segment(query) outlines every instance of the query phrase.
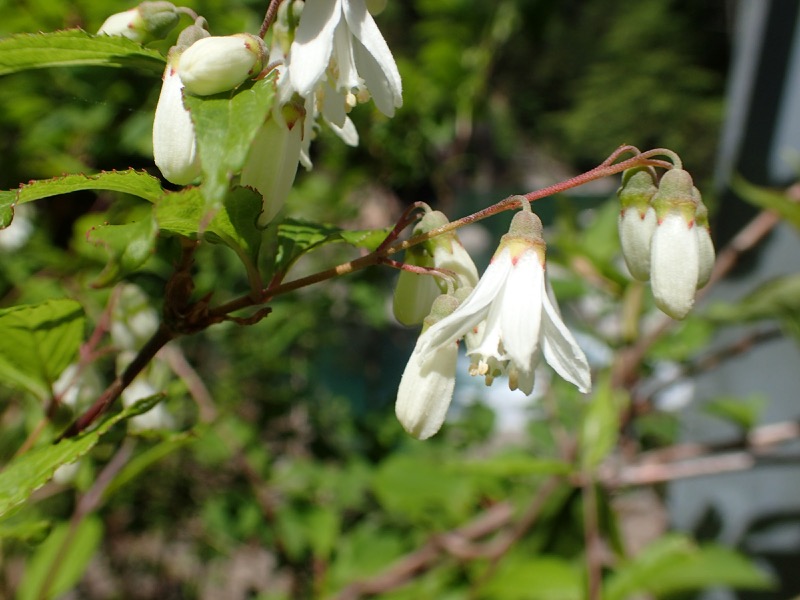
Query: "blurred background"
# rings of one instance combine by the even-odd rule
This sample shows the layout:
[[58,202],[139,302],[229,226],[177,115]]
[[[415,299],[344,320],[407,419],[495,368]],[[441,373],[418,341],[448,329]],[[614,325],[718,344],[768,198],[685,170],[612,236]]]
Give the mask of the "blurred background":
[[[621,399],[608,446],[617,448],[597,473],[595,538],[587,538],[585,481],[547,488],[591,413],[590,405],[565,383],[543,373],[531,399],[460,375],[451,417],[441,434],[423,444],[409,438],[394,419],[393,403],[401,374],[418,332],[396,324],[390,308],[394,271],[374,269],[311,287],[275,301],[271,316],[251,328],[226,323],[176,345],[168,362],[175,376],[165,386],[171,428],[104,443],[66,480],[47,485],[22,519],[49,523],[39,531],[0,539],[0,596],[38,598],[34,582],[54,570],[50,526],[73,516],[78,502],[119,447],[130,448],[127,466],[95,512],[97,535],[75,536],[76,549],[67,598],[306,598],[329,597],[559,599],[587,597],[582,565],[590,551],[608,577],[604,596],[789,598],[799,594],[800,487],[791,430],[777,457],[753,451],[751,434],[768,423],[794,423],[798,383],[796,337],[800,287],[792,287],[800,250],[794,226],[774,221],[739,245],[727,275],[687,321],[662,327],[647,287],[630,280],[618,252],[616,180],[604,180],[534,205],[547,229],[549,270],[563,313],[596,368],[598,387]],[[408,204],[424,200],[454,220],[515,193],[532,191],[595,167],[620,144],[675,150],[705,196],[718,252],[759,214],[758,186],[788,187],[795,181],[798,154],[796,0],[560,0],[388,0],[376,18],[404,78],[404,107],[389,121],[368,103],[351,112],[361,143],[352,149],[323,129],[312,147],[313,170],[300,172],[285,215],[360,229],[390,226]],[[33,179],[132,167],[155,174],[150,136],[161,73],[78,67],[24,72],[0,78],[0,190]],[[113,292],[88,287],[104,262],[85,236],[91,226],[135,204],[134,199],[85,192],[27,205],[0,236],[0,305],[77,297],[96,320]],[[426,544],[431,533],[449,531],[506,503],[518,517],[541,494],[540,514],[520,534],[500,557],[450,555],[398,581],[353,588]],[[116,0],[0,0],[0,36],[77,27],[94,32],[109,14],[132,7]],[[642,453],[686,448],[689,441],[710,457],[735,449],[753,460],[723,475],[725,460],[699,470],[620,482],[614,467],[637,464]],[[232,252],[205,244],[196,277],[198,295],[212,290],[219,301],[242,294],[248,283]],[[40,408],[0,382],[0,460],[8,461],[42,416]],[[258,31],[266,2],[209,0],[189,3],[218,35]],[[461,230],[461,238],[483,269],[511,217],[502,215]],[[171,263],[165,253],[131,281],[157,310]],[[752,565],[704,553],[693,568],[685,547],[738,549],[772,577],[772,588],[742,576]],[[332,245],[301,261],[298,275],[352,258],[352,251]],[[620,355],[658,332],[623,382],[610,376]],[[100,384],[81,383],[82,401],[90,403]],[[649,547],[653,573],[634,559]],[[97,381],[113,373],[113,364],[98,363]],[[770,297],[759,285],[786,284]],[[175,36],[154,46],[166,52]],[[736,187],[737,174],[754,187]]]

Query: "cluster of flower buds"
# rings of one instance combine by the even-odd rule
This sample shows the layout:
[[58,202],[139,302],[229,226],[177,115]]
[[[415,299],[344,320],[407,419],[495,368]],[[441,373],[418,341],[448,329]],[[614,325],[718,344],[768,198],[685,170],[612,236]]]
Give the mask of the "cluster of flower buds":
[[657,186],[653,169],[641,167],[628,170],[624,173],[618,194],[621,204],[618,226],[623,255],[632,277],[642,281],[650,280],[656,305],[668,315],[676,319],[683,319],[692,308],[697,288],[701,288],[709,281],[715,258],[715,253],[709,230],[708,212],[688,172],[680,168],[672,168],[663,175]]
[[[153,126],[153,148],[155,162],[167,180],[178,185],[190,184],[200,178],[202,157],[198,155],[193,121],[183,102],[184,93],[207,96],[235,89],[248,79],[257,76],[269,63],[277,72],[278,95],[264,123],[253,125],[259,128],[240,176],[240,184],[259,192],[263,199],[263,210],[258,223],[263,227],[272,220],[283,205],[292,185],[299,163],[311,169],[309,146],[318,120],[324,121],[349,145],[358,145],[358,134],[347,114],[354,105],[372,98],[380,111],[391,117],[402,102],[401,79],[393,57],[363,0],[316,0],[307,4],[300,0],[281,2],[273,29],[272,45],[268,53],[261,38],[245,33],[223,36],[211,36],[202,17],[195,17],[194,24],[184,29],[169,52]],[[189,10],[164,2],[144,2],[136,8],[110,16],[97,33],[127,37],[143,43],[165,36],[177,23],[181,14],[194,14]]]
[[584,353],[564,323],[548,285],[545,270],[545,246],[541,222],[522,197],[523,208],[513,219],[508,233],[504,235],[487,269],[473,289],[465,287],[436,301],[403,374],[396,404],[396,414],[404,428],[416,438],[425,439],[436,433],[443,423],[453,393],[458,343],[464,338],[468,355],[471,359],[470,374],[483,376],[489,386],[497,376],[506,375],[511,389],[529,394],[533,391],[535,372],[543,357],[559,375],[585,393],[591,388],[591,372]]

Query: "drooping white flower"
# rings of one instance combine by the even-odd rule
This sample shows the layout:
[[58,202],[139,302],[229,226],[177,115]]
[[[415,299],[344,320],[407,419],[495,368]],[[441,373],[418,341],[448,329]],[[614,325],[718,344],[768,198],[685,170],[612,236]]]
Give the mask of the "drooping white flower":
[[656,226],[656,214],[650,202],[657,191],[651,170],[644,168],[630,169],[623,174],[622,185],[617,193],[620,200],[621,209],[618,221],[618,229],[623,257],[632,276],[639,281],[647,281],[650,276],[651,240]]
[[248,78],[257,75],[264,67],[267,55],[263,40],[256,36],[244,33],[227,36],[214,36],[206,37],[195,42],[180,55],[177,66],[177,71],[186,90],[191,93],[202,96],[211,95],[234,89]]
[[364,0],[309,0],[304,7],[290,52],[289,70],[292,86],[302,97],[309,97],[328,76],[333,88],[345,94],[369,92],[381,112],[391,117],[402,104],[402,86],[400,76],[392,54],[372,17],[367,10]]
[[[152,430],[169,429],[174,428],[174,421],[162,401],[144,413],[131,417],[128,421],[128,426],[131,431],[139,432]],[[144,379],[138,377],[122,391],[121,397],[123,406],[127,408],[139,401],[157,395],[158,391],[151,383]]]
[[155,1],[153,2],[143,2],[135,8],[109,16],[103,23],[98,31],[98,35],[121,36],[142,43],[157,39],[162,39],[179,22],[179,12],[172,3],[163,1]]
[[[474,287],[479,279],[477,269],[455,232],[450,232],[434,237],[421,244],[411,247],[406,251],[405,262],[414,266],[441,269],[451,273],[454,278],[452,282],[454,290],[465,287]],[[400,323],[407,325],[414,325],[422,322],[429,313],[434,300],[447,289],[444,280],[433,275],[421,274],[403,270],[399,275],[394,295],[393,308],[395,316]],[[413,230],[412,236],[423,234],[445,225],[449,222],[446,216],[439,211],[428,211]]]
[[513,218],[509,233],[504,236],[488,268],[468,298],[450,315],[431,326],[415,351],[419,361],[429,360],[428,354],[478,330],[468,354],[474,358],[471,373],[484,376],[488,385],[496,375],[508,374],[510,386],[531,394],[535,370],[543,356],[556,372],[586,393],[591,385],[590,371],[585,355],[563,322],[557,308],[548,295],[545,279],[544,260],[545,245],[541,235],[541,221],[532,212],[522,211]]
[[426,320],[425,327],[407,364],[401,379],[395,409],[398,420],[408,433],[421,440],[429,438],[440,429],[444,421],[453,395],[458,351],[458,343],[454,340],[442,345],[431,348],[422,358],[419,353],[420,346],[427,344],[428,328],[439,319],[453,311],[459,302],[452,296],[442,295],[434,302],[431,314]]
[[[708,234],[707,212],[704,206],[700,208],[699,194],[693,186],[691,176],[683,169],[672,169],[663,175],[653,202],[657,218],[657,226],[652,240],[651,263],[651,285],[656,305],[668,315],[676,319],[684,319],[694,304],[696,290],[707,282],[714,260],[713,245]],[[698,208],[704,225],[699,227],[697,220]]]

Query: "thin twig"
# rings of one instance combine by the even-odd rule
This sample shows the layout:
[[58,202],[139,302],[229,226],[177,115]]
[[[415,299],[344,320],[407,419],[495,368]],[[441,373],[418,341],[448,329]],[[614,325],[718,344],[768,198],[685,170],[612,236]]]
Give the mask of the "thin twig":
[[267,32],[273,23],[282,0],[271,0],[266,12],[265,16],[258,34],[263,40]]

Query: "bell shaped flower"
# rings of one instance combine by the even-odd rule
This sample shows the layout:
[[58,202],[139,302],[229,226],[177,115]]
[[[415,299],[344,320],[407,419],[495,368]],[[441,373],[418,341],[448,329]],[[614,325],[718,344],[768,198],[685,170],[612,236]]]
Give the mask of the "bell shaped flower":
[[459,301],[452,295],[441,295],[434,301],[430,315],[426,318],[422,333],[418,339],[414,352],[403,373],[398,391],[395,409],[397,418],[407,432],[418,439],[423,440],[432,436],[440,429],[444,421],[453,395],[458,354],[458,343],[454,340],[434,348],[422,355],[419,351],[420,345],[426,343],[429,327],[445,316],[452,313]]
[[179,11],[172,3],[163,1],[154,1],[150,2],[143,2],[135,8],[109,16],[103,23],[98,31],[98,35],[121,36],[142,43],[164,38],[179,21]]
[[622,185],[617,193],[620,200],[621,209],[618,219],[618,229],[623,257],[632,276],[637,280],[646,281],[650,278],[651,243],[656,224],[656,215],[650,201],[657,191],[651,169],[643,168],[635,168],[623,172]]
[[201,171],[200,159],[197,152],[195,132],[190,114],[183,104],[183,83],[177,69],[178,63],[182,52],[197,40],[209,36],[205,30],[197,26],[190,26],[181,33],[177,44],[169,52],[161,90],[155,113],[153,127],[153,149],[155,163],[168,181],[178,185],[187,185],[200,176]]
[[[462,245],[455,232],[447,232],[410,248],[406,251],[405,262],[413,266],[440,269],[452,276],[452,285],[455,290],[465,287],[473,288],[478,282],[478,273],[473,261]],[[434,300],[448,289],[443,279],[434,275],[401,270],[393,297],[393,306],[394,314],[398,321],[405,325],[414,325],[422,322],[429,313]],[[412,237],[432,231],[450,222],[442,212],[429,210],[415,227],[412,233]]]
[[289,70],[292,88],[305,98],[310,97],[327,77],[332,88],[345,95],[351,93],[360,99],[369,93],[380,111],[389,117],[393,116],[395,109],[402,106],[402,86],[400,76],[392,54],[367,8],[364,0],[313,0],[305,3],[290,51]]
[[275,108],[265,122],[259,129],[252,143],[248,156],[241,173],[240,185],[256,190],[262,197],[262,211],[258,219],[258,227],[264,227],[271,222],[284,205],[293,184],[300,158],[303,129],[303,110],[290,102],[281,108]]
[[180,55],[177,66],[177,71],[186,90],[193,94],[202,96],[211,95],[234,89],[248,78],[253,77],[261,71],[266,63],[267,53],[263,40],[251,34],[243,33],[227,36],[210,36],[196,41]]
[[[691,177],[685,170],[673,168],[662,176],[657,194],[653,198],[653,206],[656,212],[657,224],[652,241],[651,264],[651,284],[656,305],[668,315],[676,319],[683,319],[693,307],[696,290],[708,281],[714,261],[714,253],[708,229],[707,211],[704,206],[700,207],[699,193],[693,185]],[[703,224],[698,224],[698,209],[700,213],[699,219]]]
[[510,387],[530,394],[533,388],[534,372],[543,357],[563,378],[577,386],[581,392],[588,392],[591,385],[591,374],[585,355],[563,322],[557,307],[548,294],[544,266],[545,250],[541,221],[528,208],[515,215],[508,234],[504,235],[491,263],[471,294],[453,313],[434,324],[422,337],[414,353],[418,360],[429,360],[429,354],[468,335],[468,354],[474,358],[471,374],[485,376],[487,385],[499,374],[508,374]]

